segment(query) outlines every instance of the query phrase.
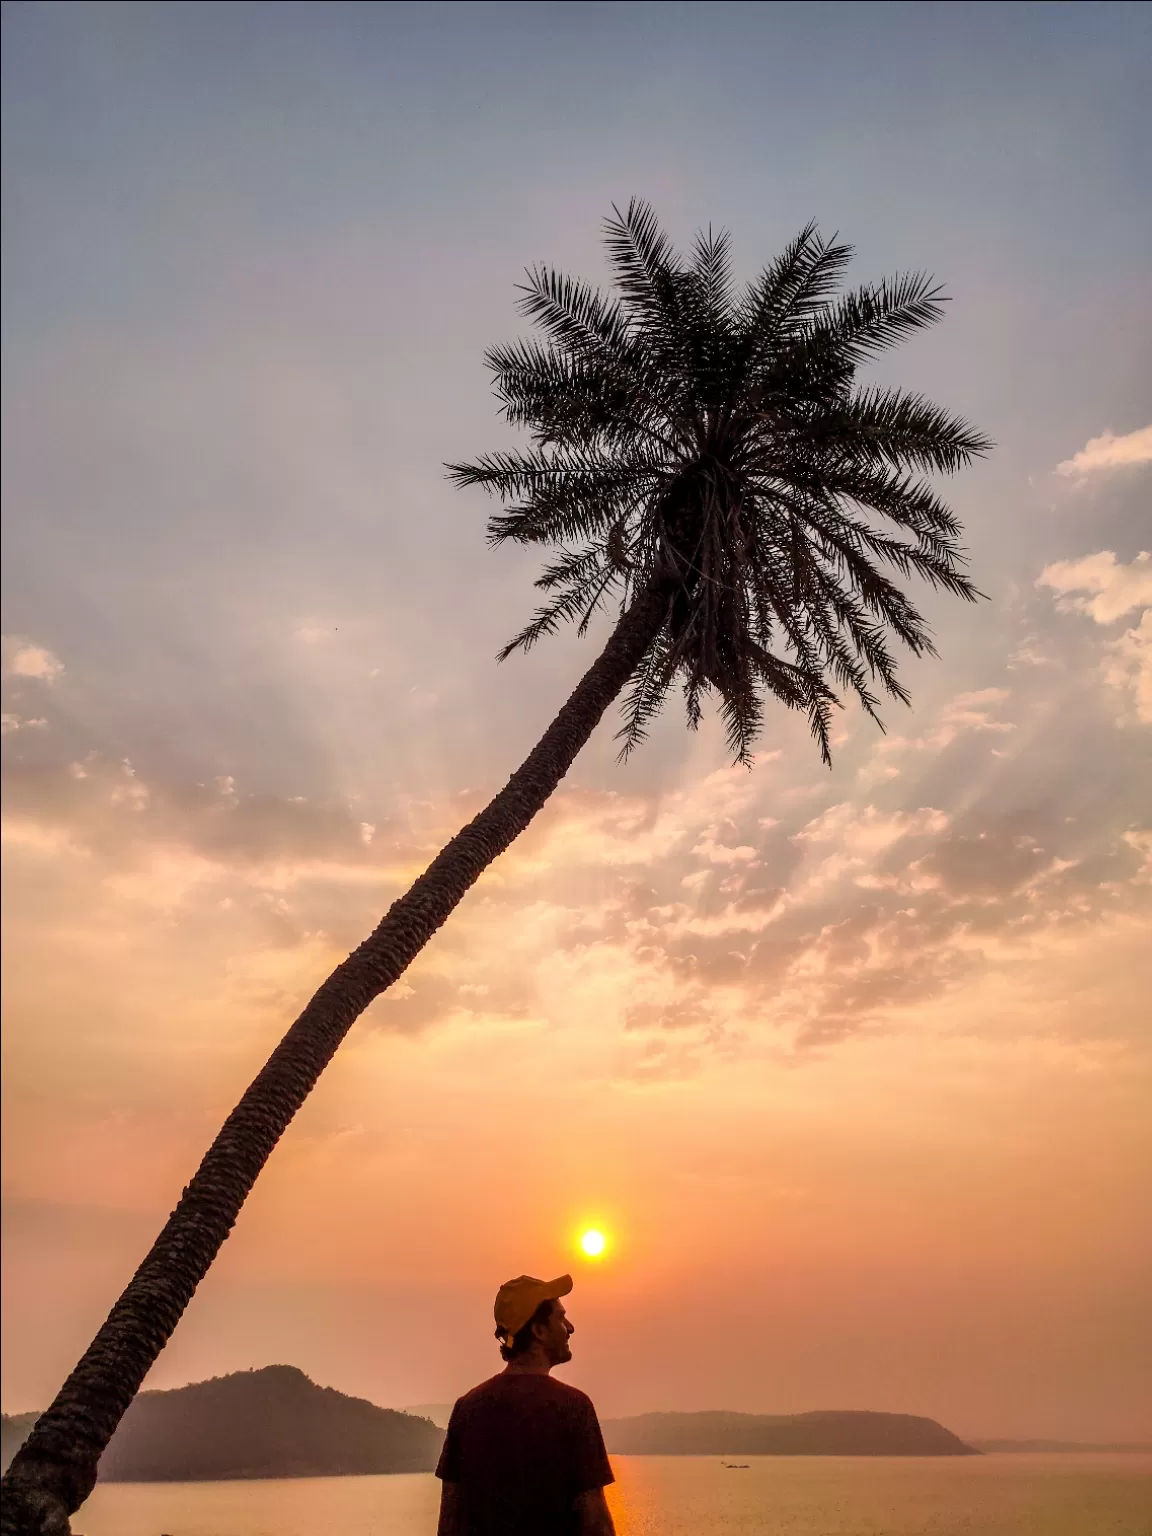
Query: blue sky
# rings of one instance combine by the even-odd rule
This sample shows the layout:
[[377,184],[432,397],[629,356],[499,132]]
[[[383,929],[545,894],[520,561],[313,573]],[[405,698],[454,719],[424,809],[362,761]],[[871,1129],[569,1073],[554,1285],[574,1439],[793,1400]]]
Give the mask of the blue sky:
[[[442,6],[157,6],[11,7],[7,13],[7,386],[13,398],[8,626],[22,633],[51,605],[64,628],[84,626],[84,647],[129,648],[150,598],[191,629],[183,665],[194,670],[207,611],[222,641],[255,582],[298,604],[369,602],[399,541],[420,572],[414,590],[447,589],[449,607],[469,603],[483,544],[480,513],[449,494],[435,466],[492,440],[492,413],[477,360],[483,345],[515,328],[513,283],[525,262],[541,258],[596,274],[599,221],[612,201],[646,194],[682,239],[703,221],[730,225],[748,270],[812,216],[858,244],[860,276],[908,266],[938,271],[954,298],[951,322],[891,364],[984,425],[1001,443],[995,459],[958,489],[982,581],[1025,576],[1039,559],[1071,553],[1060,512],[1022,505],[1021,482],[1108,424],[1120,433],[1138,426],[1149,366],[1134,318],[1146,302],[1148,133],[1139,80],[1150,27],[1143,8],[1120,6]],[[357,477],[357,497],[323,478],[284,489],[275,464],[286,443],[244,443],[244,416],[275,435],[281,425],[258,376],[276,352],[297,390],[296,410],[347,418],[344,473]],[[91,419],[85,391],[167,392],[163,433],[180,440],[166,483],[154,423]],[[70,410],[83,417],[90,461],[54,467],[62,487],[24,473],[25,453],[41,467]],[[120,613],[82,616],[97,571]],[[398,483],[417,505],[402,519],[389,510]],[[216,691],[217,654],[193,685]],[[170,594],[173,562],[197,582]],[[318,498],[331,536],[314,548]]]

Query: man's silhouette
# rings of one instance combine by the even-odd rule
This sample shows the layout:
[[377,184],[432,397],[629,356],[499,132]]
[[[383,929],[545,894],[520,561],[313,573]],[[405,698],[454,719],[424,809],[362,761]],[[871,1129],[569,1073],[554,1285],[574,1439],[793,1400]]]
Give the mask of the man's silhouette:
[[615,1536],[603,1489],[614,1480],[594,1407],[587,1395],[550,1377],[551,1368],[571,1360],[570,1338],[574,1330],[560,1299],[573,1289],[570,1275],[547,1282],[523,1275],[502,1285],[493,1307],[505,1370],[465,1394],[454,1405],[436,1475],[443,1481],[438,1536]]

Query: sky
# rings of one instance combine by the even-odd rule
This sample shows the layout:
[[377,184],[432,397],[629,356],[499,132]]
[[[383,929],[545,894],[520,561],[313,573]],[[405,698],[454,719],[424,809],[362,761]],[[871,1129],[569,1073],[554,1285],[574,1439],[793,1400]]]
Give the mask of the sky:
[[[1152,945],[1152,387],[1150,9],[1126,4],[157,5],[132,3],[4,7],[5,1411],[46,1404],[141,1258],[223,1118],[311,991],[522,758],[605,638],[565,636],[498,667],[493,656],[533,608],[533,557],[486,548],[484,498],[449,487],[442,464],[510,443],[481,365],[484,347],[520,334],[515,283],[535,260],[605,283],[600,224],[615,203],[646,196],[681,245],[707,224],[731,229],[741,276],[752,277],[809,218],[856,245],[855,278],[929,269],[952,295],[945,322],[888,357],[875,377],[927,392],[992,436],[995,453],[949,484],[984,603],[923,598],[941,654],[902,666],[914,706],[886,711],[887,734],[846,708],[830,772],[787,710],[769,709],[754,768],[733,768],[713,717],[693,736],[672,706],[643,751],[621,766],[607,718],[537,822],[482,880],[401,982],[360,1020],[271,1160],[148,1384],[161,1388],[277,1361],[387,1406],[446,1401],[497,1368],[490,1301],[509,1275],[575,1273],[573,1380],[610,1416],[656,1409],[875,1409],[930,1414],[961,1434],[1152,1439]],[[574,1238],[588,1224],[609,1234],[603,1259],[581,1259]]]

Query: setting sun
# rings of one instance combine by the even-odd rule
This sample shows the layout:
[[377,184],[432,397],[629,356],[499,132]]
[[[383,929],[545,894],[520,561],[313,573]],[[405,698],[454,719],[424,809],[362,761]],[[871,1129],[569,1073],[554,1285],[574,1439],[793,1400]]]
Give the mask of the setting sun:
[[598,1230],[591,1229],[582,1233],[579,1242],[580,1249],[585,1256],[591,1258],[600,1258],[604,1253],[607,1245],[604,1233]]

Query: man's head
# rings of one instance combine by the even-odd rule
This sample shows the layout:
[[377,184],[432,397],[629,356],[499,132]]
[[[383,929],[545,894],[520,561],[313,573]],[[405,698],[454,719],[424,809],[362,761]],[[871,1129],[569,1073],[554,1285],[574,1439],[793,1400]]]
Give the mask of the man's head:
[[534,1360],[548,1368],[571,1360],[569,1340],[574,1330],[560,1298],[570,1292],[572,1284],[571,1276],[563,1276],[553,1281],[543,1281],[527,1276],[520,1276],[501,1287],[496,1299],[494,1310],[501,1355],[506,1362]]

